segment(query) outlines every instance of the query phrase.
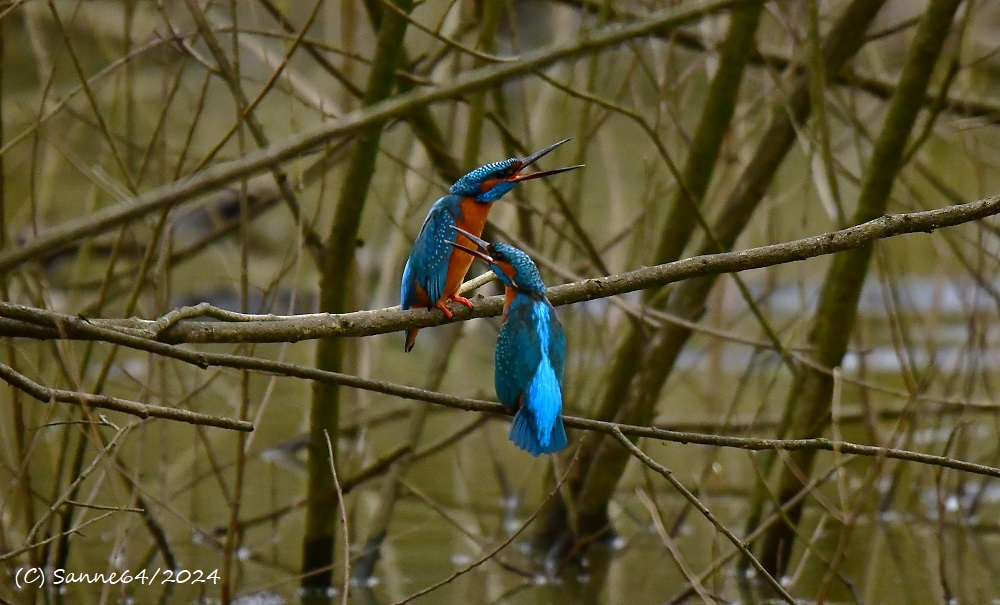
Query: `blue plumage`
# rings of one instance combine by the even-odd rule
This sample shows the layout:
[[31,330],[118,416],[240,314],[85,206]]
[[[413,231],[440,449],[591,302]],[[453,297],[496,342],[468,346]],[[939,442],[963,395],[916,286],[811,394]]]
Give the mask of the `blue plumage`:
[[567,438],[561,418],[562,401],[561,390],[565,356],[565,336],[551,304],[545,298],[537,299],[532,295],[515,289],[516,293],[505,314],[505,320],[500,332],[495,353],[495,385],[498,397],[505,408],[518,410],[508,436],[517,446],[533,455],[557,452],[567,446]]
[[495,350],[495,388],[500,401],[509,411],[517,410],[508,436],[515,445],[535,456],[559,451],[567,446],[568,440],[561,417],[562,403],[562,383],[565,364],[565,335],[554,309],[546,296],[546,288],[535,265],[523,251],[504,243],[490,244],[465,232],[466,237],[486,249],[486,253],[465,249],[486,261],[505,286],[507,293],[502,325]]
[[449,261],[454,250],[447,242],[453,238],[453,228],[461,217],[460,198],[456,195],[446,195],[435,202],[424,221],[405,266],[401,286],[401,308],[406,309],[422,306],[427,306],[441,299],[444,293]]
[[[442,197],[433,204],[421,228],[404,268],[401,286],[401,309],[438,307],[450,319],[452,315],[446,304],[449,300],[456,301],[471,308],[472,303],[457,294],[473,257],[451,247],[448,242],[456,237],[456,226],[478,237],[482,232],[492,203],[500,199],[520,182],[559,173],[579,167],[575,166],[523,175],[522,170],[569,139],[565,139],[522,159],[512,158],[482,166],[465,175],[451,186],[449,195]],[[411,350],[418,330],[410,328],[407,332],[405,351]],[[463,238],[458,242],[471,244],[471,240]]]

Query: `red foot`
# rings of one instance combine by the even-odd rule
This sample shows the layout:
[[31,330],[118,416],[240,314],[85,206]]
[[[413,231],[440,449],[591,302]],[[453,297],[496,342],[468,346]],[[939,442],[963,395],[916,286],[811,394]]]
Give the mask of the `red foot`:
[[473,308],[473,303],[468,299],[460,296],[456,294],[457,295],[449,295],[448,299],[457,302],[471,309]]
[[453,319],[453,314],[450,310],[445,303],[438,301],[433,305],[442,311],[448,319]]

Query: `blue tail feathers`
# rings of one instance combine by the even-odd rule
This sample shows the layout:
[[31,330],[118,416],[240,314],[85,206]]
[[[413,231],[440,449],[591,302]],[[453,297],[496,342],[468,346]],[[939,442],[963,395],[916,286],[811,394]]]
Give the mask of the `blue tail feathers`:
[[567,438],[561,416],[562,400],[560,382],[547,356],[543,355],[528,387],[521,398],[522,406],[515,416],[508,437],[519,447],[535,456],[545,453],[554,453],[567,446]]
[[526,408],[522,407],[515,416],[508,435],[509,439],[518,447],[534,456],[558,452],[567,446],[568,441],[563,422],[560,416],[556,417],[549,430],[548,434],[540,435],[537,429],[537,421],[531,412]]

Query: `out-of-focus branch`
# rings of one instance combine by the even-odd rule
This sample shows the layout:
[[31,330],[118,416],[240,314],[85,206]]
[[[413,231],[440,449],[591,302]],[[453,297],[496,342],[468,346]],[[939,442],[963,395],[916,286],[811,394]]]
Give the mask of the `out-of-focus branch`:
[[612,433],[614,437],[642,463],[662,476],[707,519],[722,533],[727,537],[733,545],[743,553],[784,601],[793,605],[797,603],[773,576],[768,573],[753,555],[746,544],[724,525],[719,520],[701,501],[676,478],[670,470],[653,460],[627,438],[617,427]]
[[[931,106],[943,103],[944,110],[958,116],[983,119],[990,123],[996,123],[1000,118],[1000,102],[992,99],[976,99],[953,93],[948,94],[944,99],[939,99],[939,90],[931,89],[925,94],[924,105]],[[859,90],[884,100],[890,100],[898,84],[882,76],[859,73],[846,68],[835,76],[831,75],[829,83]],[[621,8],[621,4],[611,8],[602,0],[556,0],[559,2],[588,12],[604,14],[611,19],[626,21],[642,19],[642,15]],[[797,60],[778,52],[755,50],[750,57],[750,64],[767,69],[784,70],[797,67],[804,69],[805,65],[797,65]],[[680,46],[701,52],[711,50],[701,35],[689,30],[676,30],[663,35]],[[915,20],[904,24],[908,26],[915,24]]]
[[55,401],[121,412],[142,418],[155,417],[198,425],[209,426],[248,432],[253,431],[253,425],[249,422],[203,414],[183,409],[151,405],[106,395],[94,394],[57,389],[38,384],[7,365],[0,362],[0,378],[15,388],[44,403]]
[[[821,450],[872,457],[884,457],[922,463],[987,476],[1000,477],[1000,468],[939,456],[912,451],[839,441],[823,438],[795,439],[769,439],[716,435],[623,424],[568,416],[564,416],[564,422],[568,427],[614,435],[616,430],[627,436],[640,437],[668,442],[735,448],[753,451],[772,450],[800,451],[805,450]],[[308,379],[372,391],[417,401],[423,401],[455,409],[501,415],[510,415],[500,403],[462,397],[376,380],[321,370],[289,363],[215,353],[197,353],[204,365],[217,365]],[[80,394],[72,393],[77,399]]]
[[[323,440],[339,440],[339,424],[342,408],[341,390],[335,385],[319,382],[313,384],[309,418],[308,458],[306,487],[307,501],[301,552],[301,587],[304,592],[319,595],[327,592],[332,588],[336,526],[329,512],[331,508],[341,506],[335,479],[327,469]],[[337,202],[324,246],[324,257],[319,265],[319,306],[325,312],[340,314],[349,309],[349,294],[357,283],[354,274],[356,242],[374,173],[385,122],[376,122],[357,133],[342,180]],[[408,22],[397,14],[392,14],[383,19],[378,30],[373,57],[362,102],[365,107],[377,105],[392,97],[396,70],[403,48]],[[335,372],[341,371],[347,360],[342,339],[323,339],[316,345],[315,368]],[[392,0],[407,15],[413,8],[413,0]],[[336,464],[336,450],[331,450],[330,465]],[[304,598],[303,603],[322,602],[324,599]]]
[[220,163],[185,179],[146,192],[125,203],[70,220],[45,232],[22,246],[8,246],[0,251],[0,273],[9,270],[17,265],[77,239],[95,235],[150,213],[188,200],[240,178],[257,174],[281,163],[318,150],[336,138],[356,133],[435,102],[491,87],[562,61],[602,50],[632,39],[643,37],[713,13],[761,0],[698,0],[654,12],[645,20],[624,26],[617,24],[602,28],[569,44],[546,48],[523,55],[518,62],[495,64],[468,71],[441,85],[419,88],[353,112],[309,131],[274,142],[271,146],[252,152],[237,160]]
[[[907,161],[906,150],[922,107],[921,100],[927,93],[930,81],[962,0],[932,0],[921,17],[916,36],[910,46],[900,81],[887,110],[886,116],[866,168],[852,222],[860,224],[886,211],[895,179]],[[809,354],[812,360],[825,367],[839,367],[847,350],[857,317],[859,300],[874,251],[873,245],[861,246],[834,257],[821,287],[816,311],[812,320],[809,341],[815,346]],[[827,424],[831,410],[834,380],[825,373],[806,371],[796,376],[789,391],[785,408],[788,430],[781,433],[804,437],[821,434]],[[789,562],[803,508],[800,504],[790,510],[787,517],[768,532],[760,559],[772,574],[783,573]],[[786,501],[802,487],[802,476],[809,476],[815,461],[811,452],[804,452],[792,455],[779,472],[776,494],[778,501]]]
[[[287,50],[284,60],[254,100],[250,100],[242,88],[239,75],[223,50],[212,30],[202,9],[192,0],[185,0],[204,42],[208,45],[224,81],[230,89],[245,124],[259,147],[266,149],[271,145],[264,128],[254,110],[280,74],[294,50],[298,46],[318,12],[319,6],[318,2],[298,35]],[[275,182],[290,211],[300,228],[306,245],[318,264],[322,262],[323,254],[323,246],[319,236],[303,220],[300,203],[283,169],[277,164],[268,165]]]

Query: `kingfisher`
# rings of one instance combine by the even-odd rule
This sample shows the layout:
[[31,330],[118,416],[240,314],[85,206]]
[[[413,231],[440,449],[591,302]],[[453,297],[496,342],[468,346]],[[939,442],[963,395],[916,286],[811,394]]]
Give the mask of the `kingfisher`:
[[[415,307],[439,308],[449,320],[454,315],[447,305],[447,301],[454,301],[471,308],[471,301],[458,295],[458,291],[473,260],[472,256],[461,249],[454,249],[447,240],[455,236],[454,226],[477,236],[481,235],[493,202],[500,199],[520,182],[561,173],[581,167],[577,165],[523,175],[522,171],[553,150],[571,139],[566,138],[522,159],[513,158],[484,165],[463,176],[450,187],[449,194],[437,200],[432,206],[418,234],[404,269],[401,287],[401,308],[405,310]],[[418,328],[406,330],[405,351],[409,352],[413,348]],[[473,243],[460,234],[457,242],[467,246]]]
[[562,384],[565,362],[565,336],[553,306],[547,298],[546,288],[534,263],[522,250],[505,243],[490,244],[472,233],[456,227],[455,231],[483,250],[469,248],[456,241],[448,244],[485,261],[506,288],[501,328],[495,350],[495,387],[498,398],[508,411],[516,411],[508,436],[515,445],[535,456],[560,451],[568,445],[567,436],[561,416],[562,400]]

